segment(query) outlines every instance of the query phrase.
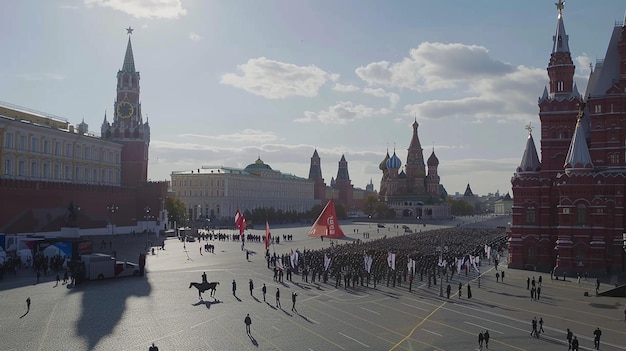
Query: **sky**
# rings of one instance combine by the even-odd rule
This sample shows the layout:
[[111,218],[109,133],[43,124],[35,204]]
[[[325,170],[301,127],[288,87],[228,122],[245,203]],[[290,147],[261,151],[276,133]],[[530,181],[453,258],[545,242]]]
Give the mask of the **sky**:
[[[152,180],[170,180],[170,173],[207,166],[244,167],[259,158],[276,170],[307,178],[312,153],[317,148],[326,184],[337,174],[338,161],[345,155],[353,185],[362,189],[372,180],[377,190],[382,176],[378,166],[387,152],[396,152],[404,164],[412,132],[411,125],[416,119],[425,161],[433,150],[440,161],[438,172],[448,194],[463,193],[468,183],[476,195],[511,192],[511,178],[520,163],[527,137],[526,124],[540,127],[537,102],[549,80],[546,72],[557,22],[555,0],[496,1],[366,0],[278,0],[274,1],[230,0],[34,0],[0,2],[0,41],[4,49],[0,57],[0,100],[65,118],[75,125],[84,120],[97,136],[106,111],[111,119],[116,91],[116,72],[121,69],[128,38],[126,27],[135,28],[131,38],[136,67],[140,74],[142,113],[152,126],[148,177]],[[590,65],[603,58],[616,21],[623,21],[626,5],[622,0],[584,1],[568,0],[562,13],[576,70],[575,80],[581,93],[585,91]],[[537,129],[534,134],[538,151],[540,136]]]

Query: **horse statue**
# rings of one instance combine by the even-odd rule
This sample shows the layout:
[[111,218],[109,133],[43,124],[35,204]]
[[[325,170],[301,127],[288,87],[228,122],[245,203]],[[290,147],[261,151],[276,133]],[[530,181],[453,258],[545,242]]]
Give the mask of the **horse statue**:
[[205,282],[199,283],[195,282],[191,282],[189,286],[189,288],[194,287],[198,290],[199,298],[202,299],[202,295],[201,294],[208,290],[211,290],[210,297],[214,297],[217,285],[219,285],[219,282]]

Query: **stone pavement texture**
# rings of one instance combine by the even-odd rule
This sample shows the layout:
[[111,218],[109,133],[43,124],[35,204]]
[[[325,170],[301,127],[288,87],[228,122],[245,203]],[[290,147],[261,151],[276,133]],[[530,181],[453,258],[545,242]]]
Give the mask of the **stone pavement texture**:
[[[56,286],[54,273],[46,276],[36,285],[33,271],[20,271],[16,276],[8,275],[0,282],[0,350],[146,350],[153,342],[163,350],[478,350],[477,332],[490,330],[489,350],[566,350],[565,329],[570,328],[581,342],[581,350],[593,350],[593,332],[597,326],[603,331],[600,350],[626,350],[625,298],[594,297],[594,281],[551,281],[549,275],[534,272],[506,269],[505,282],[496,282],[494,267],[484,264],[481,268],[480,288],[476,273],[452,279],[453,295],[450,299],[439,297],[439,286],[430,287],[416,279],[411,293],[405,284],[394,288],[384,285],[335,289],[333,281],[328,284],[304,283],[298,275],[283,283],[274,282],[263,256],[263,243],[246,243],[252,254],[248,262],[239,242],[212,242],[215,246],[215,254],[200,253],[201,242],[184,243],[169,237],[163,249],[147,256],[146,277],[131,277],[91,282],[78,287]],[[149,251],[146,240],[157,246],[161,242],[155,237],[121,235],[110,240],[114,250],[120,259],[136,262],[139,252]],[[313,249],[329,246],[330,242],[306,237],[307,227],[292,228],[272,228],[273,235],[293,234],[295,239],[270,248],[280,254],[297,249]],[[370,240],[385,235],[402,235],[393,226],[378,231],[366,222],[342,226],[347,236],[362,238],[361,233],[370,231]],[[195,288],[188,288],[190,282],[199,282],[204,271],[209,280],[220,282],[214,299],[207,292],[201,301]],[[526,278],[540,275],[543,281],[541,298],[533,302],[526,287]],[[535,339],[529,335],[532,317],[543,318],[545,332]],[[248,313],[252,319],[251,334],[246,334],[244,319]],[[298,292],[297,312],[291,310],[291,294]],[[281,292],[282,309],[275,307],[275,294],[277,287]],[[462,298],[456,295],[458,282],[464,284]],[[473,298],[467,300],[466,285],[470,282]],[[268,292],[264,303],[261,291],[264,282]],[[254,283],[253,295],[247,290],[250,278]],[[27,314],[25,299],[31,297],[32,304]],[[236,295],[230,290],[233,279],[237,282]],[[98,251],[100,238],[94,238],[94,246]],[[261,229],[253,234],[264,234]]]

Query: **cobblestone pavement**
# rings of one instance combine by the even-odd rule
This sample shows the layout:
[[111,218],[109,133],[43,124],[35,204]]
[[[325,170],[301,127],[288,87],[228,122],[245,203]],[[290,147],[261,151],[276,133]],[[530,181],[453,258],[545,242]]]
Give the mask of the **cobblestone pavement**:
[[[8,275],[0,282],[0,350],[147,350],[153,341],[161,350],[452,350],[478,350],[477,333],[487,329],[491,336],[489,350],[566,350],[565,329],[570,328],[581,342],[581,350],[591,350],[593,333],[597,326],[603,330],[600,350],[625,350],[626,324],[623,311],[626,299],[595,297],[593,281],[551,281],[549,275],[543,275],[543,289],[540,301],[532,301],[526,288],[526,278],[541,275],[535,272],[506,270],[505,282],[496,282],[494,266],[483,265],[480,286],[476,274],[454,278],[450,285],[471,282],[473,298],[468,301],[464,285],[462,299],[455,295],[448,299],[439,297],[439,285],[430,287],[418,279],[409,293],[407,285],[392,287],[381,285],[375,287],[335,288],[333,284],[304,283],[298,275],[283,283],[274,282],[263,258],[263,243],[246,243],[252,254],[248,262],[238,242],[215,242],[215,254],[200,253],[201,242],[184,243],[170,237],[165,242],[165,248],[147,256],[146,277],[131,277],[91,282],[79,287],[56,286],[54,274],[46,276],[37,285],[32,271],[22,270],[16,276]],[[136,262],[139,253],[151,250],[147,243],[158,245],[162,239],[143,235],[130,236],[120,235],[114,238],[105,238],[106,252],[115,251],[120,259]],[[272,229],[273,235],[294,234],[294,240],[272,247],[278,253],[287,253],[292,249],[313,249],[327,246],[330,242],[306,237],[307,227]],[[362,239],[362,232],[371,232],[370,239],[385,235],[403,235],[392,224],[378,232],[374,225],[363,223],[343,226],[346,235]],[[199,281],[205,271],[209,281],[220,281],[214,299],[206,293],[201,301],[195,288],[189,288],[189,282]],[[529,336],[532,317],[543,318],[545,332],[537,339]],[[246,314],[252,317],[251,336],[246,335],[244,321]],[[274,306],[277,287],[281,292],[282,309]],[[291,294],[298,292],[296,311],[291,310]],[[94,238],[94,247],[100,251],[102,238]],[[263,282],[268,290],[265,303],[261,292]],[[251,278],[255,284],[252,296],[247,285]],[[25,301],[28,296],[33,301],[27,314]],[[236,295],[232,293],[232,280],[237,282]]]

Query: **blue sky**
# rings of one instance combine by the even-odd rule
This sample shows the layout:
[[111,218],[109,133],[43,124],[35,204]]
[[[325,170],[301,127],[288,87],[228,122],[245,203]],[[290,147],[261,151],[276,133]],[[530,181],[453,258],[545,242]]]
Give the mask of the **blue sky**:
[[[420,124],[419,135],[426,160],[435,146],[441,181],[449,193],[463,192],[469,182],[474,193],[509,192],[511,176],[520,162],[528,132],[523,127],[530,122],[539,128],[537,101],[548,81],[546,71],[558,14],[553,0],[509,1],[375,1],[127,0],[32,1],[0,1],[0,39],[5,49],[0,60],[0,100],[67,118],[74,125],[84,119],[98,135],[105,111],[112,117],[117,71],[121,68],[127,40],[125,27],[134,27],[132,39],[136,67],[141,73],[142,113],[150,119],[151,131],[149,179],[169,180],[170,172],[208,166],[244,167],[260,157],[274,169],[307,178],[310,158],[317,147],[327,184],[336,175],[339,158],[345,153],[353,185],[364,188],[371,178],[378,190],[381,175],[378,166],[388,148],[405,161],[415,117]],[[563,15],[576,70],[579,91],[584,92],[590,64],[603,57],[615,22],[624,20],[625,2],[606,0],[599,2],[567,0]],[[539,150],[539,132],[534,133]]]

